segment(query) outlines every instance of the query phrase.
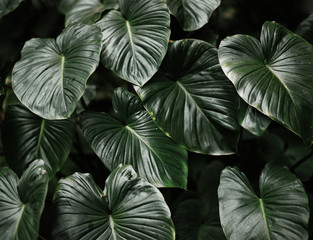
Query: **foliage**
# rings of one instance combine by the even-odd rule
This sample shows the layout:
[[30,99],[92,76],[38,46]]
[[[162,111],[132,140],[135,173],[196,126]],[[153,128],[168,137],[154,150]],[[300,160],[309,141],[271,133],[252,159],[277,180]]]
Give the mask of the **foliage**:
[[[58,0],[0,0],[0,55],[2,60],[0,64],[1,137],[0,154],[0,239],[165,239],[235,239],[289,239],[302,240],[312,238],[313,174],[313,29],[313,17],[299,8],[283,8],[274,4],[290,5],[292,0],[264,1],[251,0],[260,10],[249,8],[247,1],[213,0]],[[261,11],[278,7],[280,14],[274,11]]]

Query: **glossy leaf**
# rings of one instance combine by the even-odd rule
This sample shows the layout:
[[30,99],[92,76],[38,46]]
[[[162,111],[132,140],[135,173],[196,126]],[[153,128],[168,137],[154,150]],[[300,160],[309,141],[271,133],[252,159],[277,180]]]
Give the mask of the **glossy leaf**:
[[159,130],[149,115],[143,107],[139,97],[119,88],[115,92],[113,98],[113,105],[117,118],[115,119],[105,113],[87,112],[82,114],[80,122],[82,132],[92,148],[109,170],[113,170],[120,164],[131,164],[141,177],[158,187],[177,187],[186,188],[188,171],[187,162],[187,151],[179,146],[171,139]]
[[101,45],[101,33],[99,27],[79,24],[67,27],[56,39],[32,39],[25,43],[24,47],[21,54],[21,60],[15,64],[12,75],[12,83],[13,89],[19,100],[33,112],[42,117],[48,119],[64,119],[69,117],[74,111],[78,101],[83,94],[86,86],[86,82],[89,77],[94,71],[98,65]]
[[280,239],[301,240],[309,238],[307,230],[309,218],[308,198],[300,180],[286,168],[268,164],[263,170],[259,180],[260,198],[254,191],[246,176],[236,168],[232,168],[228,167],[222,171],[220,185],[218,190],[220,215],[222,226],[227,239],[234,240],[258,239],[263,240],[269,239],[273,240]]
[[101,57],[103,65],[114,72],[120,77],[134,84],[141,86],[145,84],[155,73],[158,69],[166,53],[170,34],[170,17],[168,9],[163,0],[119,0],[120,11],[113,10],[106,14],[97,24],[102,30],[103,38],[103,51]]
[[64,120],[46,120],[39,117],[31,112],[25,107],[20,104],[16,105],[11,105],[8,107],[3,125],[3,130],[2,137],[4,150],[7,161],[10,167],[19,174],[22,174],[23,172],[32,161],[39,158],[44,160],[45,166],[51,179],[59,169],[60,169],[69,155],[74,136],[76,119],[72,118]]
[[216,48],[205,42],[198,40],[181,40],[170,43],[168,52],[160,69],[150,82],[142,88],[136,88],[136,90],[150,114],[159,127],[171,137],[179,144],[185,146],[188,150],[196,152],[215,155],[226,154],[230,154],[235,152],[238,138],[238,131],[239,127],[237,118],[238,98],[234,89],[230,81],[226,78],[221,69],[218,62]]
[[4,16],[13,11],[17,8],[22,1],[25,1],[23,0],[0,0],[0,19]]
[[97,186],[91,176],[87,174],[76,173],[64,179],[60,180],[54,198],[54,202],[57,209],[57,224],[54,230],[54,239],[59,240],[77,239],[81,240],[100,239],[125,239],[129,240],[138,239],[155,240],[153,239],[166,240],[174,239],[174,230],[172,222],[170,218],[170,212],[164,200],[162,195],[157,188],[145,181],[140,179],[131,166],[118,166],[111,174],[106,181],[104,192]]
[[70,9],[66,14],[66,26],[75,23],[93,24],[94,23],[98,20],[100,19],[102,13],[106,10],[113,9],[117,7],[118,5],[118,0],[78,0],[72,5]]
[[264,114],[277,121],[289,129],[301,136],[306,143],[312,143],[313,137],[313,46],[301,38],[275,22],[265,22],[261,33],[260,42],[251,36],[241,35],[236,35],[225,39],[221,42],[219,52],[219,58],[222,68],[227,76],[232,81],[241,97],[250,105],[256,108]]
[[0,169],[0,225],[1,239],[9,240],[18,239],[24,240],[33,239],[37,239],[39,230],[40,217],[43,209],[48,186],[48,176],[44,167],[44,162],[41,160],[34,160],[25,171],[20,179],[17,176],[11,169],[6,167]]
[[254,108],[250,106],[242,100],[241,99],[238,115],[239,124],[244,128],[253,134],[257,136],[261,136],[266,130],[271,122],[271,119],[264,115],[260,112]]
[[200,28],[208,22],[211,15],[215,9],[219,7],[221,0],[194,0],[190,1],[182,0],[166,0],[168,7],[173,14],[177,19],[185,31],[192,31],[196,30]]

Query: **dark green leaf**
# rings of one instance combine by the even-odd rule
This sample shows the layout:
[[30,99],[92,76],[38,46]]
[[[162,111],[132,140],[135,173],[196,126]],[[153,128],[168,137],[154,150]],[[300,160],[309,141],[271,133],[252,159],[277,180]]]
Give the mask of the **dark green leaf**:
[[277,121],[289,129],[301,136],[306,143],[312,143],[313,137],[313,47],[308,43],[297,35],[291,32],[282,26],[274,22],[266,22],[263,26],[261,34],[260,42],[251,36],[241,35],[236,35],[225,39],[220,43],[219,58],[222,67],[225,73],[235,86],[240,96],[250,105],[256,108],[264,114]]
[[239,124],[244,128],[253,134],[257,136],[261,136],[266,130],[271,122],[271,119],[264,115],[260,112],[254,108],[250,106],[245,102],[241,99],[238,115]]
[[101,57],[103,65],[114,72],[120,77],[134,84],[141,86],[145,84],[155,73],[158,69],[166,53],[170,34],[170,17],[168,9],[163,0],[119,0],[120,11],[113,10],[106,14],[97,24],[102,29],[103,39],[103,51]]
[[300,180],[286,168],[268,164],[262,172],[259,183],[260,193],[260,197],[255,193],[245,175],[236,168],[232,168],[228,167],[222,171],[220,185],[218,191],[221,222],[226,238],[232,240],[244,240],[248,239],[273,240],[279,239],[298,240],[308,239],[308,234],[307,230],[309,218],[308,198]]
[[177,19],[185,31],[193,31],[200,28],[208,22],[210,17],[213,12],[220,4],[222,0],[194,0],[190,1],[182,0],[165,0],[170,10]]
[[295,31],[295,33],[296,33],[305,39],[312,44],[313,44],[313,14],[311,14],[303,21],[300,24]]
[[25,1],[23,0],[0,0],[0,19],[4,16],[13,11],[17,8],[22,1]]
[[111,117],[107,113],[86,112],[82,114],[80,123],[83,134],[93,149],[109,170],[113,170],[120,164],[131,164],[141,177],[158,187],[177,187],[186,188],[187,184],[187,175],[188,171],[187,162],[187,151],[179,146],[171,139],[164,135],[157,127],[149,115],[143,107],[139,97],[119,88],[115,92],[113,98],[113,106],[118,120]]
[[67,28],[57,37],[56,41],[53,39],[32,39],[25,43],[22,53],[21,60],[15,64],[12,75],[12,83],[14,92],[21,102],[37,115],[47,119],[64,119],[69,117],[74,111],[78,101],[83,94],[86,86],[86,82],[89,77],[94,71],[98,65],[101,45],[101,33],[99,27],[79,24],[72,25]]
[[235,152],[238,138],[238,131],[239,127],[237,117],[238,97],[230,81],[226,78],[221,69],[218,62],[216,48],[205,42],[197,40],[181,40],[170,43],[168,52],[160,69],[150,82],[142,88],[136,88],[137,93],[143,101],[146,108],[158,126],[179,144],[185,146],[188,150],[196,152],[215,155],[224,154],[230,154]]
[[48,186],[48,176],[44,167],[44,162],[41,160],[34,160],[25,171],[19,180],[17,176],[10,168],[1,168],[0,171],[0,227],[1,239],[6,240],[11,240],[15,239],[26,240],[37,239],[38,235],[40,218],[43,208]]
[[139,178],[131,166],[118,166],[111,174],[106,181],[104,192],[97,186],[91,176],[87,174],[76,173],[65,179],[62,179],[59,183],[54,198],[57,210],[57,224],[54,230],[54,235],[55,239],[73,240],[110,239],[124,239],[131,240],[135,239],[156,240],[169,240],[174,239],[174,230],[172,222],[170,218],[170,212],[165,202],[161,193],[154,186]]
[[2,137],[4,150],[7,161],[10,167],[15,170],[18,174],[22,174],[32,160],[40,158],[44,160],[46,168],[51,179],[58,170],[59,170],[69,155],[74,135],[76,119],[72,118],[64,120],[46,120],[39,117],[31,112],[26,108],[20,104],[18,105],[12,105],[8,107],[3,125],[3,130]]
[[118,0],[78,0],[72,5],[70,9],[66,14],[66,26],[75,23],[93,24],[94,23],[98,20],[100,19],[102,13],[106,10],[112,9],[117,7],[118,5]]

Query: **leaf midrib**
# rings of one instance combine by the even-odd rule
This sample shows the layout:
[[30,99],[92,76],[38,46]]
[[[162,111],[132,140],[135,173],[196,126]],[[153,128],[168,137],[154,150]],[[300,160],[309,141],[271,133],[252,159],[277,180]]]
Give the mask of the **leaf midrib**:
[[259,198],[259,202],[262,213],[262,214],[264,221],[266,229],[267,235],[269,240],[271,240],[270,231],[269,233],[269,228],[267,220],[264,206],[263,199],[261,198]]
[[23,203],[22,202],[22,207],[20,213],[21,211],[21,213],[17,221],[17,223],[13,239],[15,239],[16,236],[18,232],[19,227],[22,217],[22,216],[24,212],[25,206],[27,206]]
[[131,28],[128,20],[124,21],[126,22],[127,31],[129,36],[131,48],[132,48],[132,51],[134,59],[136,59],[135,49],[133,39]]
[[39,155],[39,151],[41,144],[41,143],[44,133],[45,128],[45,124],[46,120],[44,119],[42,119],[40,129],[39,135],[36,148],[36,155],[35,153],[36,158],[37,158],[41,157]]

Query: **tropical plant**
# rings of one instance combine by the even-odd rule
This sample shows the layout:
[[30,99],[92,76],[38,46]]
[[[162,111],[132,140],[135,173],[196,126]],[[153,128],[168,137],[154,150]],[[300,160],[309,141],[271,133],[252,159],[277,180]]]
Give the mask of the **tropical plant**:
[[[313,20],[312,15],[289,31],[290,24],[277,21],[265,21],[261,30],[232,35],[227,18],[234,21],[239,1],[201,0],[62,0],[56,2],[45,0],[0,0],[0,29],[4,30],[0,54],[3,60],[0,66],[2,103],[0,177],[0,240],[19,239],[144,239],[207,239],[261,239],[309,239],[313,231],[310,215],[313,201],[313,46]],[[9,39],[16,39],[16,47]]]

